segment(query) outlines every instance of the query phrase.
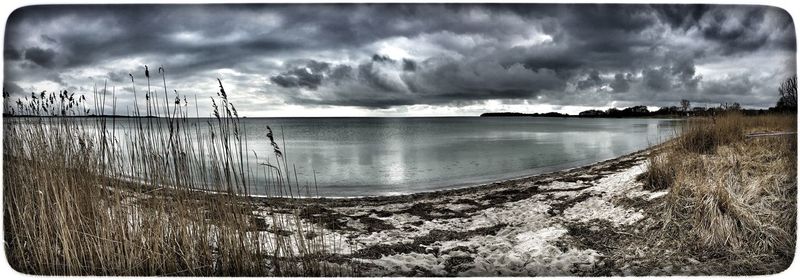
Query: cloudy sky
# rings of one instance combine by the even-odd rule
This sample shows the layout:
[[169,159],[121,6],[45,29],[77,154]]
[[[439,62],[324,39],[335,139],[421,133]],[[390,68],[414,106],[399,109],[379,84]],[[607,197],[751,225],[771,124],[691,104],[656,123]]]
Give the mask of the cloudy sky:
[[575,113],[587,109],[643,105],[653,106],[676,105],[683,98],[703,106],[736,101],[746,107],[763,108],[775,105],[778,82],[796,73],[795,25],[785,10],[765,6],[627,5],[405,5],[179,5],[31,6],[16,10],[8,19],[4,47],[4,90],[16,93],[64,90],[86,93],[106,82],[117,90],[119,108],[132,107],[130,72],[136,79],[137,91],[146,86],[143,66],[166,68],[168,89],[209,104],[217,89],[216,78],[220,78],[240,112],[248,116],[397,116],[476,115],[487,111],[558,112]]

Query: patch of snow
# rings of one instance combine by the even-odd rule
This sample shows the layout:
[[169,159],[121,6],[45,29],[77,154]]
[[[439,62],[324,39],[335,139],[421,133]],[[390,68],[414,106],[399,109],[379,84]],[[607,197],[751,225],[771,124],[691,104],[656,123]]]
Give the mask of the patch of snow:
[[587,222],[594,219],[606,220],[611,222],[616,225],[629,225],[638,221],[644,217],[642,210],[638,210],[630,209],[615,205],[609,201],[600,197],[590,197],[584,201],[577,203],[572,207],[565,210],[563,214],[566,219],[576,221]]
[[374,260],[361,260],[361,261],[374,264],[384,268],[384,269],[377,271],[373,271],[368,274],[372,274],[375,276],[392,275],[396,275],[397,272],[408,273],[412,272],[420,268],[434,273],[440,275],[444,275],[444,265],[441,261],[441,259],[431,254],[410,253],[406,254],[400,254],[382,257],[382,258]]
[[574,182],[554,181],[546,185],[542,185],[538,187],[541,190],[565,189],[571,189],[585,187],[586,185],[582,183],[584,182],[579,180],[580,181]]
[[468,204],[447,204],[443,207],[446,209],[448,209],[452,211],[460,212],[468,209],[475,208],[476,206]]
[[353,219],[349,218],[344,218],[347,222],[346,221],[346,226],[358,230],[362,230],[366,229],[366,226],[358,220]]
[[668,191],[660,191],[656,192],[653,192],[647,199],[648,201],[651,200],[661,197],[666,196],[664,195],[668,194]]
[[485,276],[489,275],[520,276],[570,275],[576,265],[591,265],[595,263],[600,254],[593,250],[579,250],[575,248],[569,248],[564,252],[552,243],[568,231],[558,224],[537,230],[527,231],[517,229],[509,231],[507,235],[500,234],[496,236],[478,237],[469,240],[473,242],[480,241],[474,261],[474,267],[459,274],[459,276]]
[[[356,261],[376,264],[379,268],[366,273],[373,276],[403,275],[415,274],[415,269],[440,276],[448,275],[444,265],[450,258],[468,256],[473,258],[472,262],[467,261],[463,266],[469,270],[460,272],[458,276],[488,276],[492,275],[519,276],[569,275],[578,271],[592,268],[601,255],[593,249],[578,249],[567,244],[555,245],[568,232],[562,223],[566,221],[586,222],[593,219],[607,220],[616,225],[629,225],[645,217],[642,211],[616,205],[612,202],[618,197],[644,197],[652,199],[662,196],[667,192],[646,192],[634,178],[644,171],[645,165],[641,164],[629,168],[609,173],[604,177],[592,182],[591,187],[581,190],[538,194],[526,199],[504,203],[472,213],[465,217],[424,219],[404,212],[386,217],[379,217],[373,214],[377,211],[393,213],[407,209],[418,203],[429,203],[440,209],[461,212],[476,207],[469,204],[449,204],[455,199],[471,199],[483,203],[489,203],[476,198],[484,195],[484,192],[403,203],[391,203],[375,206],[366,205],[333,208],[332,210],[351,216],[366,215],[383,220],[396,228],[377,232],[355,231],[325,231],[325,250],[347,255],[359,249],[382,244],[409,243],[436,230],[463,232],[505,224],[493,234],[478,235],[455,240],[438,241],[424,246],[432,250],[437,248],[440,254],[409,253],[384,256],[379,259],[360,259]],[[558,199],[546,199],[554,196],[562,200],[576,197],[586,192],[592,196],[567,209],[559,216],[553,217],[547,212]],[[581,181],[573,182],[554,181],[538,188],[544,190],[581,188],[589,185]],[[358,229],[365,229],[364,225],[357,220],[347,219],[348,226]],[[286,229],[297,229],[292,220],[288,218]],[[527,182],[519,185],[529,187],[532,183]]]

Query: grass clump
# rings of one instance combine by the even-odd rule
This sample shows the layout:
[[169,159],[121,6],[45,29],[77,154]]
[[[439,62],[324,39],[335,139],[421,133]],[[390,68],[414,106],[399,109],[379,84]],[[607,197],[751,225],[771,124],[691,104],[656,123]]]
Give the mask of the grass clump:
[[672,186],[675,177],[676,171],[674,164],[674,160],[671,160],[667,157],[670,155],[663,153],[654,153],[648,157],[648,168],[637,178],[644,183],[644,189],[651,191],[657,191],[667,189]]
[[640,177],[648,189],[669,189],[669,193],[659,207],[663,217],[663,233],[667,239],[678,241],[682,250],[695,257],[736,265],[727,266],[727,274],[752,274],[775,273],[788,268],[794,256],[796,234],[797,156],[796,135],[785,135],[747,138],[747,134],[759,132],[796,131],[796,117],[791,115],[776,115],[744,116],[736,114],[728,114],[714,118],[689,119],[676,139],[651,156],[647,171]]
[[745,121],[745,117],[738,113],[734,112],[730,112],[720,117],[702,118],[692,118],[687,120],[687,124],[682,127],[680,132],[681,136],[676,141],[677,148],[687,152],[703,154],[712,154],[718,146],[741,140],[744,136],[741,124]]

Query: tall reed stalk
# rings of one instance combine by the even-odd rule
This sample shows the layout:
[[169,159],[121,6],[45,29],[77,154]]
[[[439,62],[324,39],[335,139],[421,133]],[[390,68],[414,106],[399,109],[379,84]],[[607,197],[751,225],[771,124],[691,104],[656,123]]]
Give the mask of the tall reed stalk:
[[[287,195],[300,188],[296,178],[291,178],[287,159],[273,139],[271,129],[265,127],[263,140],[274,146],[273,156],[261,159],[265,168],[251,169],[247,163],[250,158],[244,125],[220,80],[216,98],[212,98],[213,116],[204,123],[190,116],[190,107],[186,97],[168,93],[165,68],[158,69],[163,85],[163,97],[151,89],[149,69],[145,67],[147,90],[142,100],[136,90],[136,79],[130,74],[134,102],[132,118],[118,119],[117,93],[114,88],[95,89],[91,99],[66,92],[43,92],[6,103],[5,111],[27,116],[5,119],[3,150],[3,201],[6,253],[11,266],[24,273],[51,275],[194,275],[313,276],[342,275],[352,272],[322,259],[336,253],[331,251],[322,228],[299,218],[299,213],[280,214],[276,211],[258,211],[271,205],[259,205],[249,195],[252,190],[260,189],[267,194]],[[199,117],[196,99],[194,117]]]

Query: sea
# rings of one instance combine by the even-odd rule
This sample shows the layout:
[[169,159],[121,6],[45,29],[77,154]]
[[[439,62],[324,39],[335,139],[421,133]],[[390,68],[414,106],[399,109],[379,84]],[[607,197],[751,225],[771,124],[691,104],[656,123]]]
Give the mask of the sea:
[[[680,126],[681,120],[646,118],[584,118],[528,117],[353,117],[329,118],[241,118],[241,139],[246,139],[247,170],[264,170],[264,163],[275,164],[274,150],[267,136],[267,125],[273,130],[273,138],[278,145],[290,168],[290,180],[299,183],[305,194],[327,197],[352,197],[398,195],[465,187],[544,173],[582,166],[628,154],[663,142],[673,137]],[[143,120],[117,118],[114,122],[114,133],[118,136],[136,128],[136,123]],[[262,174],[252,177],[250,194],[266,196],[267,179]],[[198,128],[207,130],[217,119],[188,119],[191,129]]]
[[273,149],[266,137],[266,125],[271,126],[276,139],[288,161],[297,170],[298,182],[312,186],[313,194],[328,197],[349,197],[393,195],[432,191],[463,187],[577,167],[617,157],[661,143],[676,134],[680,121],[667,119],[631,118],[607,118],[487,117],[407,117],[403,118],[249,118],[242,121],[247,128],[248,148],[261,155],[269,155]]

